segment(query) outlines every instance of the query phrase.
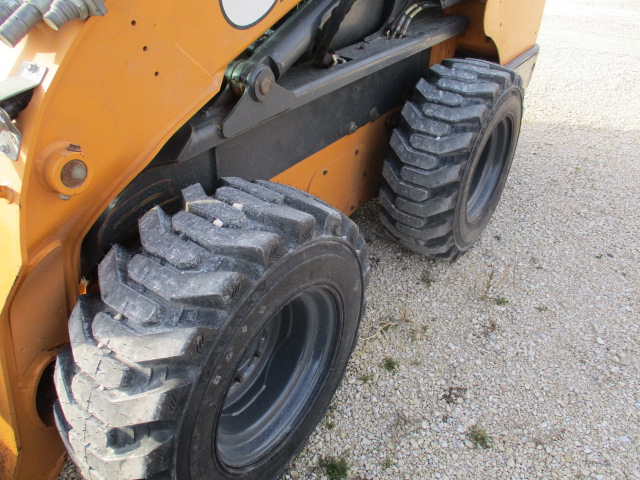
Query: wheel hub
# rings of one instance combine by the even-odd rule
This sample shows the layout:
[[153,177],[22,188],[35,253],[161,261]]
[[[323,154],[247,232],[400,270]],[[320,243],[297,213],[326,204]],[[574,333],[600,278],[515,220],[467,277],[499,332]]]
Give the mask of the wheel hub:
[[244,351],[228,389],[215,436],[218,457],[228,468],[241,468],[252,464],[268,452],[280,442],[310,407],[316,392],[323,384],[331,368],[332,351],[338,326],[337,308],[332,294],[326,289],[312,287],[297,295],[268,320]]

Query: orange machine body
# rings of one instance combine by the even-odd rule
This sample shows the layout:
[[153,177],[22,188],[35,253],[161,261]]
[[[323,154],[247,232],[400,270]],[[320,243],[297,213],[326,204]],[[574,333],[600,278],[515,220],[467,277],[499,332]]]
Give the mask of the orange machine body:
[[[24,59],[49,68],[43,82],[36,90],[29,106],[18,117],[17,126],[24,136],[18,161],[0,156],[0,479],[26,479],[56,478],[65,457],[55,426],[38,409],[38,398],[46,394],[50,364],[68,340],[66,323],[80,290],[80,248],[87,231],[114,198],[146,167],[169,138],[192,116],[220,91],[227,66],[299,1],[279,0],[265,17],[251,28],[236,29],[225,20],[219,3],[206,0],[160,2],[108,0],[108,14],[82,22],[72,21],[56,33],[42,22],[13,50],[0,46],[0,79],[15,73]],[[388,116],[384,116],[320,151],[274,179],[309,191],[349,214],[374,194],[386,143]],[[431,63],[454,55],[457,40],[466,47],[492,51],[505,64],[535,44],[544,0],[535,0],[522,9],[519,2],[503,0],[466,1],[454,7],[457,13],[467,14],[473,20],[468,33],[433,48]],[[88,176],[80,188],[69,188],[60,182],[61,168],[70,160],[79,159],[87,166]]]

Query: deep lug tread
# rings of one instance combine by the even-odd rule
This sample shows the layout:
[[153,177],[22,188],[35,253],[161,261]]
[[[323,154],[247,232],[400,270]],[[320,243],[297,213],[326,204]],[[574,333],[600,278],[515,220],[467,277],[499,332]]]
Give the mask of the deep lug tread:
[[128,318],[143,325],[155,324],[160,310],[160,305],[134,290],[126,283],[126,265],[129,259],[128,253],[121,247],[116,245],[107,255],[99,267],[99,279],[102,286],[101,293],[104,303]]
[[447,211],[452,210],[455,206],[457,198],[457,191],[452,190],[446,194],[430,199],[424,202],[414,202],[401,197],[396,198],[396,204],[400,210],[415,216],[424,218]]
[[435,64],[430,68],[429,72],[429,76],[436,79],[449,78],[458,80],[463,81],[468,83],[472,83],[478,78],[473,72],[467,71],[458,71],[453,67],[448,67],[443,64]]
[[416,103],[420,103],[429,102],[451,107],[460,106],[464,100],[463,96],[458,94],[441,90],[427,82],[427,81],[421,78],[416,86],[415,95]]
[[[91,414],[82,408],[72,400],[68,382],[63,381],[63,369],[58,368],[54,377],[54,379],[58,393],[58,400],[64,407],[68,424],[72,424],[78,435],[86,442],[105,448],[109,446],[108,442],[110,429],[109,425],[99,421]],[[73,368],[73,359],[68,350],[61,352],[61,362],[65,363],[67,369]],[[71,379],[71,374],[66,376]]]
[[418,81],[412,101],[406,103],[402,111],[403,120],[393,133],[391,139],[392,150],[383,167],[383,184],[380,189],[381,220],[390,236],[408,249],[434,259],[456,260],[464,252],[455,243],[453,234],[456,203],[468,159],[483,125],[500,95],[513,87],[521,88],[521,79],[517,74],[507,68],[483,60],[467,59],[449,59],[432,67],[425,78]]
[[455,68],[462,69],[469,69],[466,67],[479,67],[489,69],[492,71],[505,73],[509,76],[511,84],[519,87],[522,85],[521,78],[516,72],[504,66],[483,60],[477,59],[472,59],[448,59],[441,62],[445,65],[451,66],[455,63]]
[[461,81],[448,78],[443,78],[438,81],[438,87],[451,92],[462,94],[466,96],[472,96],[485,97],[491,99],[493,102],[501,87],[497,84],[493,82],[478,82],[470,84]]
[[449,132],[450,128],[446,123],[435,120],[431,118],[425,118],[417,107],[412,102],[407,102],[403,108],[401,113],[404,120],[418,132],[438,138],[444,136]]
[[259,199],[254,196],[229,187],[221,187],[216,192],[216,198],[242,210],[249,219],[258,223],[265,231],[282,232],[288,245],[301,244],[315,237],[315,218],[308,214],[284,205],[271,204]]
[[93,323],[93,331],[97,340],[111,350],[117,352],[119,357],[138,364],[147,362],[170,361],[180,359],[198,359],[202,353],[202,347],[213,339],[216,329],[209,327],[175,327],[166,331],[143,333],[137,332],[126,326],[123,322],[116,320],[107,313],[102,312],[95,316]]
[[241,275],[234,272],[181,272],[165,267],[148,257],[137,255],[129,262],[128,269],[130,278],[169,302],[173,302],[198,307],[226,308],[238,294],[239,295],[249,287],[249,281]]
[[82,372],[74,376],[71,385],[71,391],[74,398],[88,398],[87,411],[102,422],[111,424],[115,427],[122,427],[160,420],[178,420],[178,416],[176,406],[186,398],[188,384],[186,380],[177,378],[167,380],[159,387],[133,394],[123,390],[104,390],[89,377]]
[[413,148],[410,143],[408,138],[396,130],[392,135],[390,142],[390,145],[394,152],[408,164],[415,166],[424,170],[430,170],[436,168],[438,164],[437,159],[431,155],[419,151]]
[[[470,64],[461,62],[457,62],[454,67],[458,70],[463,70],[471,72],[477,75],[478,78],[491,81],[503,88],[507,86],[508,83],[512,83],[514,79],[514,75],[512,71],[507,72],[498,70],[494,68],[487,68],[487,67],[475,64]],[[448,64],[447,59],[442,64]]]
[[166,454],[172,452],[171,438],[167,438],[163,441],[148,437],[142,439],[134,449],[120,453],[113,453],[106,449],[95,448],[92,444],[88,444],[72,430],[69,434],[69,442],[72,448],[76,450],[84,449],[84,458],[90,469],[97,472],[99,470],[106,473],[111,478],[117,478],[125,480],[134,480],[146,477],[146,471],[160,471],[166,469],[169,465],[169,456]]
[[98,299],[86,295],[79,298],[78,303],[71,316],[69,323],[69,332],[73,357],[77,365],[97,382],[105,388],[119,388],[130,384],[134,381],[140,383],[148,383],[151,373],[150,369],[138,365],[126,364],[120,359],[116,358],[112,352],[94,338],[90,330],[91,321],[98,311]]
[[171,231],[171,219],[158,207],[154,207],[151,211],[147,212],[139,221],[139,227],[141,242],[146,251],[154,255],[162,258],[172,265],[179,269],[190,268],[195,268],[201,263],[204,252],[196,245],[184,242],[176,235]]
[[416,149],[434,156],[450,155],[467,152],[469,151],[475,137],[473,133],[466,133],[440,138],[434,138],[424,135],[415,133],[411,135],[410,140],[411,145]]
[[275,261],[283,255],[286,251],[281,239],[277,234],[265,231],[253,231],[241,229],[235,229],[221,228],[202,218],[185,212],[180,212],[173,217],[173,227],[190,240],[206,249],[212,253],[220,255],[229,255],[234,254],[247,261],[255,263],[266,269]]
[[60,353],[56,369],[55,380],[60,395],[53,412],[63,440],[83,475],[92,480],[138,479],[167,480],[171,477],[174,443],[182,409],[199,367],[217,339],[217,332],[254,282],[292,247],[296,247],[320,235],[346,240],[360,257],[365,285],[369,277],[367,247],[355,224],[344,215],[312,196],[289,187],[264,181],[249,183],[239,179],[225,179],[215,198],[207,196],[199,184],[183,190],[184,210],[170,218],[159,207],[150,211],[139,221],[143,249],[132,253],[116,245],[99,267],[102,302],[99,296],[81,296],[70,320],[71,348]]
[[331,207],[312,196],[288,186],[272,182],[257,180],[257,184],[284,195],[284,203],[294,208],[307,213],[315,217],[322,233],[330,233],[334,235],[341,235],[342,219],[341,214]]
[[405,197],[411,200],[419,202],[427,200],[432,195],[429,190],[411,184],[402,179],[396,162],[392,160],[384,163],[382,175],[394,192],[401,196]]
[[384,184],[380,188],[380,202],[385,211],[395,220],[416,228],[421,228],[426,224],[428,220],[401,211],[395,204],[395,197],[390,187]]
[[263,201],[275,204],[282,205],[284,204],[284,196],[271,189],[265,187],[257,183],[252,183],[240,178],[232,177],[227,177],[222,180],[222,184],[253,196]]
[[400,177],[405,180],[412,183],[426,188],[433,189],[449,185],[460,181],[465,166],[464,162],[452,165],[446,166],[439,169],[430,171],[426,171],[415,168],[411,166],[403,166],[400,171]]
[[480,125],[484,119],[489,113],[489,108],[483,104],[473,104],[457,108],[440,105],[426,104],[422,108],[422,112],[427,116],[443,121],[447,121],[451,124],[472,123]]
[[412,238],[427,241],[431,239],[445,236],[451,232],[453,227],[453,219],[451,215],[445,221],[435,224],[430,224],[420,229],[413,228],[399,222],[397,222],[395,226],[398,231]]
[[229,228],[241,228],[245,226],[247,222],[245,215],[240,211],[220,201],[206,195],[205,191],[200,184],[196,184],[182,191],[184,208],[186,212],[196,215],[222,226]]
[[428,243],[422,240],[414,238],[399,231],[390,221],[389,217],[383,213],[380,217],[381,221],[391,235],[405,247],[419,254],[431,257],[447,254],[453,246],[453,240],[450,235],[445,236],[440,238],[436,241],[432,241]]

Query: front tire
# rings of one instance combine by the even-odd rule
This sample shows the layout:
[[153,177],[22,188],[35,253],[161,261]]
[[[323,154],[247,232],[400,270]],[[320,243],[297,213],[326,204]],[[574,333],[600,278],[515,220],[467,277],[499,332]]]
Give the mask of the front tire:
[[502,193],[516,149],[522,116],[523,89],[520,77],[509,69],[486,61],[451,59],[431,68],[428,75],[417,84],[414,96],[403,108],[401,123],[392,135],[390,156],[385,160],[383,171],[384,180],[380,190],[381,220],[389,234],[405,247],[430,258],[445,260],[456,259],[476,242],[492,216]]
[[343,374],[357,338],[358,325],[364,312],[364,291],[368,275],[365,244],[355,225],[347,217],[309,195],[279,184],[226,179],[214,198],[206,196],[199,185],[184,190],[185,210],[170,218],[157,207],[140,219],[141,249],[132,252],[116,245],[99,267],[101,297],[81,296],[70,320],[71,347],[60,354],[55,375],[60,400],[55,409],[57,423],[70,454],[86,478],[111,480],[148,478],[203,479],[275,479],[301,449],[326,410]]

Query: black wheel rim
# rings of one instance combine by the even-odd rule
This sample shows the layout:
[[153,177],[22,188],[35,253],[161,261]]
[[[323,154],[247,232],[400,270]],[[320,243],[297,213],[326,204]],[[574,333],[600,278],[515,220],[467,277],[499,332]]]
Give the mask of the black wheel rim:
[[333,352],[338,326],[338,310],[333,296],[328,290],[315,287],[306,290],[296,296],[268,320],[243,353],[228,391],[219,419],[215,438],[218,457],[228,468],[243,468],[257,461],[279,443],[299,422],[301,417],[311,405],[332,367]]
[[498,189],[503,170],[507,162],[513,133],[513,120],[509,117],[505,117],[494,129],[484,147],[473,172],[466,204],[466,215],[468,224],[473,225],[482,219]]

